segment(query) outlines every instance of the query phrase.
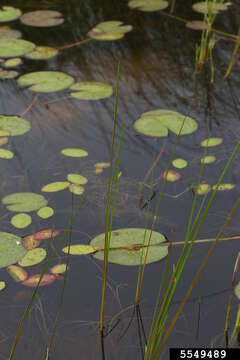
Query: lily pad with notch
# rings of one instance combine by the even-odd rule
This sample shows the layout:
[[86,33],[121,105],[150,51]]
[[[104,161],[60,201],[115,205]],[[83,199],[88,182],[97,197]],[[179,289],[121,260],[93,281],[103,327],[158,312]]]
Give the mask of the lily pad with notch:
[[0,268],[3,268],[8,266],[14,264],[19,261],[24,257],[27,252],[27,250],[22,246],[20,237],[10,233],[4,232],[0,232]]
[[22,15],[20,19],[21,22],[25,25],[35,27],[49,27],[61,25],[64,21],[63,15],[59,12],[58,11],[46,10],[38,10],[36,11],[28,12]]
[[10,6],[0,6],[0,23],[4,22],[8,22],[13,21],[17,19],[21,16],[22,13],[20,9]]
[[214,15],[215,15],[221,11],[229,10],[228,9],[228,8],[231,4],[231,2],[222,3],[207,1],[202,1],[194,4],[193,3],[192,9],[197,12],[204,14],[208,14],[211,13]]
[[109,97],[113,94],[113,90],[111,85],[105,83],[97,82],[79,82],[73,85],[72,85],[70,89],[74,91],[70,93],[73,98],[75,98],[81,100],[98,100],[103,99]]
[[159,10],[163,10],[167,8],[169,5],[168,1],[164,0],[131,0],[130,2],[129,0],[128,6],[132,9],[137,9],[146,12],[151,12]]
[[93,29],[88,32],[88,36],[93,39],[95,40],[102,41],[109,41],[122,39],[126,33],[131,31],[133,27],[130,25],[124,25],[123,22],[119,21],[108,21],[97,24]]
[[18,212],[30,212],[38,210],[43,207],[47,205],[48,201],[42,195],[35,193],[25,192],[21,192],[23,193],[15,193],[8,195],[3,198],[2,199],[2,203],[6,206],[9,211]]
[[33,51],[35,47],[35,44],[29,41],[24,40],[20,39],[0,39],[0,50],[1,58],[13,58],[22,56]]
[[18,136],[22,135],[26,133],[30,130],[30,123],[26,120],[19,116],[14,116],[0,115],[0,136]]
[[35,60],[47,60],[52,58],[58,55],[59,51],[58,49],[50,47],[44,46],[36,46],[33,52],[27,54],[24,56],[28,59]]

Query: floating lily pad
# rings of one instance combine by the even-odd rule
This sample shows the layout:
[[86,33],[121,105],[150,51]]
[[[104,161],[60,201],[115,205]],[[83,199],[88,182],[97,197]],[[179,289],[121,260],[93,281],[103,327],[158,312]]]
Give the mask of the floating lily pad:
[[166,181],[170,182],[174,182],[178,181],[181,177],[180,173],[179,173],[174,170],[171,170],[171,169],[167,171],[164,171],[163,176],[164,179],[166,179]]
[[34,238],[34,239],[39,240],[44,240],[51,239],[59,235],[60,233],[60,231],[58,230],[48,229],[44,229],[39,231],[33,234]]
[[88,36],[96,40],[103,41],[107,41],[118,40],[124,37],[125,33],[126,33],[132,30],[132,26],[130,25],[125,25],[120,21],[107,21],[105,22],[99,23],[98,25],[88,32]]
[[83,185],[87,184],[88,180],[87,178],[81,175],[73,173],[67,175],[67,180],[72,183],[75,184],[79,185]]
[[35,47],[36,46],[32,43],[28,41],[20,39],[0,39],[0,53],[2,58],[13,58],[17,57],[22,56],[33,51]]
[[58,264],[52,267],[51,267],[50,271],[51,273],[56,275],[65,273],[67,269],[67,264],[61,263],[63,264]]
[[168,129],[174,133],[180,136],[190,134],[196,131],[198,127],[197,122],[193,119],[187,116],[185,116],[179,113],[174,111],[164,110],[154,110],[142,114],[142,115],[139,119],[135,121],[134,126],[137,131],[145,135],[155,137],[164,137],[168,135]]
[[21,15],[22,13],[20,9],[9,6],[1,6],[0,11],[0,23],[3,22],[7,22],[12,21],[18,19]]
[[18,212],[29,212],[37,210],[47,205],[47,200],[41,195],[34,193],[30,193],[27,192],[23,193],[14,193],[4,197],[1,202],[8,207],[6,208],[11,211]]
[[182,169],[186,167],[187,167],[187,161],[185,159],[179,158],[177,158],[173,160],[172,163],[172,164],[175,168]]
[[94,163],[94,167],[99,168],[106,168],[110,167],[110,163],[108,162],[99,162],[95,164]]
[[80,185],[76,184],[71,184],[69,187],[69,191],[74,194],[77,195],[82,195],[84,191],[84,187]]
[[21,38],[22,35],[20,31],[12,29],[8,26],[0,26],[0,40],[3,39],[17,39]]
[[[235,185],[231,183],[223,183],[219,185],[218,190],[219,191],[229,191],[235,188]],[[218,185],[213,185],[212,189],[215,190],[217,186]]]
[[133,9],[137,9],[145,12],[149,12],[166,9],[169,5],[168,1],[164,0],[131,0],[133,1],[129,1],[128,6]]
[[0,115],[0,136],[17,136],[22,135],[26,133],[30,130],[30,126],[29,122],[19,116],[10,116]]
[[35,248],[35,249],[28,251],[24,257],[18,262],[20,266],[25,267],[32,266],[38,264],[44,260],[47,254],[45,249],[41,248]]
[[35,239],[33,233],[32,235],[28,235],[23,238],[21,242],[23,247],[27,250],[31,250],[36,248],[40,246],[41,240],[39,239]]
[[8,137],[0,137],[0,146],[8,144]]
[[0,232],[0,268],[3,268],[13,264],[21,260],[25,255],[27,251],[22,245],[21,242],[21,238],[17,236],[10,233],[2,232]]
[[12,79],[16,78],[19,74],[17,71],[11,70],[4,70],[0,69],[0,79],[6,80],[8,79]]
[[202,147],[212,147],[217,146],[221,144],[222,144],[223,140],[222,138],[216,137],[212,137],[208,138],[202,141],[201,144]]
[[18,229],[22,229],[27,227],[32,223],[32,219],[30,215],[24,213],[20,213],[16,215],[14,215],[11,219],[11,223],[14,227]]
[[0,281],[0,291],[4,290],[6,288],[6,284],[5,281]]
[[109,97],[113,94],[113,90],[111,85],[105,83],[95,82],[81,82],[74,84],[70,89],[75,91],[71,93],[72,98],[73,97],[82,100],[96,100],[103,99]]
[[4,62],[3,66],[6,68],[13,68],[18,66],[22,64],[22,62],[21,58],[11,58],[13,59],[9,59]]
[[20,19],[21,22],[26,25],[36,27],[49,27],[61,25],[64,21],[63,15],[59,12],[58,11],[42,10],[37,10],[39,11],[34,11],[23,14]]
[[186,23],[186,27],[194,30],[206,30],[208,28],[208,24],[204,21],[195,20],[193,21],[189,21]]
[[205,195],[211,191],[211,185],[210,185],[206,183],[202,183],[200,184],[195,188],[195,192],[199,195]]
[[43,219],[47,219],[51,217],[52,215],[53,217],[54,211],[51,207],[44,207],[40,209],[39,209],[37,213],[38,216]]
[[103,168],[99,167],[96,167],[95,170],[95,174],[99,174],[103,172]]
[[59,182],[54,182],[46,185],[42,187],[41,191],[46,192],[56,192],[64,190],[68,188],[70,184],[68,181],[57,181]]
[[[38,285],[40,278],[41,275],[40,274],[36,274],[29,277],[24,281],[23,280],[22,284],[29,287],[35,287]],[[52,274],[44,274],[39,285],[40,287],[48,285],[52,283],[56,280],[56,276]]]
[[21,76],[18,80],[18,84],[23,87],[28,87],[31,91],[35,92],[46,93],[50,93],[65,90],[73,84],[74,80],[71,76],[62,72],[56,71],[40,71],[38,72],[34,72]]
[[27,272],[21,267],[16,265],[11,265],[7,267],[7,270],[10,276],[17,282],[21,282],[26,280],[28,276]]
[[[145,229],[137,228],[127,228],[125,229],[120,229],[112,231],[108,261],[117,264],[130,266],[139,265],[144,261],[144,257],[147,250],[147,246],[150,234],[150,230],[146,231],[145,243],[144,238]],[[168,244],[163,245],[166,240],[164,236],[160,233],[153,231],[152,234],[150,245],[148,248],[148,253],[146,261],[147,264],[155,262],[160,260],[166,257],[168,253]],[[97,248],[104,249],[105,239],[105,232],[92,239],[90,245]],[[99,260],[104,260],[104,251],[100,251],[92,255]]]
[[205,14],[211,13],[214,15],[221,11],[227,10],[228,8],[231,4],[230,2],[224,3],[220,3],[208,1],[204,1],[200,2],[194,3],[192,7],[194,11]]
[[58,49],[50,47],[44,46],[36,46],[33,52],[26,54],[25,57],[32,60],[46,60],[55,57],[58,53],[59,52]]
[[74,244],[76,245],[72,245],[69,247],[67,246],[62,249],[63,252],[67,254],[68,254],[68,247],[69,249],[69,253],[72,255],[85,255],[95,253],[98,248],[95,247],[90,245]]
[[0,158],[3,159],[12,159],[14,156],[14,154],[10,151],[6,149],[0,149]]
[[88,152],[82,149],[78,148],[64,148],[66,149],[62,149],[61,152],[64,156],[71,157],[84,157],[88,156]]
[[216,157],[212,155],[207,155],[201,158],[201,163],[206,164],[210,164],[216,161]]

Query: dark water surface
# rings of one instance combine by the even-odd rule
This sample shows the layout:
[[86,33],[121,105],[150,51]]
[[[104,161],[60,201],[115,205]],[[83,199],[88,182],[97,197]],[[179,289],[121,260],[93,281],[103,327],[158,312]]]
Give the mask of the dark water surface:
[[[159,108],[164,108],[188,114],[198,122],[199,130],[195,133],[180,139],[177,149],[177,156],[187,159],[190,165],[181,172],[181,181],[166,186],[163,198],[156,229],[175,241],[184,239],[193,197],[191,190],[177,196],[197,179],[202,151],[199,143],[209,135],[223,137],[223,144],[210,151],[217,156],[217,163],[205,167],[203,179],[214,185],[240,135],[239,72],[239,61],[235,66],[229,80],[222,79],[232,55],[234,43],[220,39],[214,50],[215,80],[211,85],[209,69],[204,69],[198,77],[194,76],[195,44],[200,41],[200,34],[186,28],[183,22],[164,16],[161,12],[149,13],[128,10],[127,1],[70,0],[46,1],[1,1],[1,5],[10,5],[18,7],[24,12],[41,9],[61,10],[66,20],[62,26],[42,29],[25,27],[16,21],[11,26],[22,31],[24,39],[31,41],[38,45],[61,46],[85,39],[88,31],[101,21],[120,20],[135,27],[119,42],[101,42],[93,41],[78,47],[62,51],[56,58],[48,61],[24,61],[20,73],[42,70],[59,70],[69,74],[79,81],[102,81],[115,85],[117,64],[121,65],[119,96],[117,141],[120,134],[120,123],[125,125],[120,166],[121,173],[113,228],[130,227],[144,227],[146,211],[138,208],[138,184],[144,177],[165,141],[141,136],[134,130],[133,123],[143,112]],[[12,139],[8,148],[16,153],[12,161],[0,160],[1,195],[25,191],[39,192],[42,186],[50,182],[64,180],[68,173],[78,172],[90,179],[86,189],[87,200],[74,222],[73,229],[73,242],[88,244],[90,239],[104,231],[104,221],[107,181],[107,171],[95,176],[93,169],[96,162],[109,161],[109,152],[111,141],[114,97],[99,101],[77,101],[62,93],[38,96],[38,100],[25,117],[31,124],[31,131],[22,137]],[[57,330],[51,360],[101,359],[98,329],[101,293],[101,270],[103,264],[88,257],[72,257],[61,316]],[[239,246],[237,241],[218,243],[171,336],[167,346],[200,346],[221,345],[227,304],[233,269]],[[138,268],[110,265],[106,305],[106,322],[119,323],[106,340],[107,359],[141,359],[136,322],[135,320],[124,338],[119,339],[131,316]],[[62,282],[58,281],[51,285],[40,289],[25,326],[23,334],[16,351],[15,359],[35,360],[44,359],[45,349],[57,310]],[[0,294],[0,359],[7,359],[19,321],[33,291],[12,281],[5,269],[0,269],[1,279],[6,281],[8,287]],[[219,193],[199,234],[199,238],[214,237],[222,224],[238,195],[240,177],[239,156],[237,156],[225,178],[225,182],[233,182],[236,186],[232,192]],[[16,80],[0,81],[0,113],[10,115],[21,114],[33,100],[34,94],[17,86]],[[56,228],[65,229],[71,213],[71,192],[65,191],[49,195],[50,204],[56,211],[54,219],[34,221],[27,234],[56,224]],[[141,306],[144,324],[148,330],[164,264],[160,262],[148,266],[146,271]],[[198,269],[210,245],[195,245],[185,269],[170,314],[171,318],[185,293],[194,274]],[[240,15],[240,6],[236,3],[234,7],[217,19],[216,28],[237,34]],[[156,180],[167,165],[176,137],[171,133],[168,138],[163,156],[155,171]],[[89,157],[79,159],[63,158],[59,151],[65,147],[79,147],[88,151]],[[188,19],[201,19],[191,11],[192,1],[177,2],[175,14]],[[25,235],[27,231],[18,231],[10,225],[11,214],[1,207],[1,230]],[[227,230],[226,235],[239,235],[239,210]],[[172,266],[176,262],[182,247],[177,245],[172,252]],[[33,274],[41,270],[41,266],[35,266],[28,271]],[[156,195],[151,204],[152,215],[156,204]],[[237,302],[234,298],[233,313],[236,314]],[[158,196],[161,185],[160,181],[155,190]]]

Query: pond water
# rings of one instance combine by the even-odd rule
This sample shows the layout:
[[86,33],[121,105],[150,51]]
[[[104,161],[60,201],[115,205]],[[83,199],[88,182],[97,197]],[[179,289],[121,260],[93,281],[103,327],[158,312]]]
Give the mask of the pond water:
[[[145,226],[148,191],[144,187],[143,202],[139,207],[139,187],[159,153],[163,150],[154,172],[154,196],[150,203],[150,221],[152,221],[162,183],[161,174],[167,167],[177,138],[171,131],[166,138],[144,136],[134,129],[134,122],[145,112],[157,109],[166,109],[190,116],[198,122],[198,131],[179,138],[175,156],[188,160],[188,167],[177,171],[182,175],[179,181],[166,184],[155,229],[174,241],[183,241],[194,196],[191,186],[197,182],[204,150],[200,143],[209,136],[223,138],[222,144],[209,150],[210,155],[216,155],[216,162],[205,166],[202,180],[215,185],[240,135],[239,62],[235,65],[229,78],[224,80],[224,75],[232,56],[235,42],[220,38],[213,49],[214,79],[211,83],[211,67],[207,66],[195,77],[195,45],[200,42],[201,32],[186,28],[185,23],[160,11],[144,12],[128,8],[127,1],[72,0],[12,1],[2,0],[1,5],[14,6],[24,13],[37,10],[56,10],[62,13],[65,21],[62,25],[51,27],[35,27],[24,25],[18,20],[3,24],[22,32],[22,38],[39,46],[66,47],[51,59],[37,61],[25,58],[18,69],[20,75],[37,71],[61,71],[73,77],[75,82],[104,82],[115,87],[118,61],[120,66],[116,143],[120,142],[121,124],[125,126],[119,165],[120,176],[118,186],[113,229]],[[105,230],[105,212],[107,197],[108,168],[96,175],[94,163],[109,162],[113,126],[114,96],[94,101],[78,100],[70,97],[69,90],[43,94],[19,86],[17,79],[0,80],[0,115],[20,115],[32,125],[30,131],[23,135],[9,138],[9,144],[0,147],[13,151],[13,159],[0,159],[1,198],[16,192],[32,192],[40,194],[43,186],[51,182],[64,181],[69,173],[78,173],[89,179],[85,187],[86,200],[73,222],[72,243],[89,244],[90,240]],[[103,262],[88,256],[71,256],[61,313],[56,331],[51,359],[101,359],[101,349],[98,329],[101,300],[102,272]],[[224,346],[223,333],[233,270],[239,247],[238,241],[226,241],[218,244],[191,295],[165,347],[164,358],[168,358],[168,348],[172,346]],[[126,333],[122,336],[131,318],[135,293],[138,268],[111,264],[109,266],[105,315],[105,322],[114,328],[105,341],[106,359],[141,359],[137,322],[135,318]],[[63,281],[60,280],[39,289],[14,355],[16,359],[45,359],[46,345],[49,340],[61,295]],[[6,282],[6,288],[0,294],[0,359],[8,358],[19,323],[33,290],[13,280],[4,268],[0,268],[0,280]],[[56,228],[63,232],[68,225],[72,211],[72,200],[76,208],[84,196],[74,196],[67,190],[43,194],[56,213],[48,219],[42,219],[32,212],[32,224],[24,229],[15,229],[11,223],[12,214],[3,203],[0,209],[1,230],[23,237],[46,228]],[[198,235],[198,239],[214,238],[236,200],[239,192],[239,154],[237,154],[223,180],[236,186],[230,191],[218,192]],[[141,305],[141,314],[146,332],[149,331],[156,297],[164,268],[164,260],[146,266]],[[171,319],[210,247],[208,244],[195,244],[185,268],[171,307],[169,318]],[[119,20],[134,27],[119,41],[91,41],[70,48],[66,46],[86,39],[88,31],[98,24],[110,20]],[[240,5],[234,2],[229,9],[216,17],[215,28],[237,35],[240,13]],[[189,20],[201,19],[201,15],[191,11],[192,1],[176,2],[173,15]],[[60,151],[65,148],[80,148],[88,151],[88,156],[80,158],[64,157]],[[224,236],[239,235],[239,209],[224,232]],[[183,246],[175,245],[171,251],[170,270],[175,265]],[[48,251],[54,250],[61,238],[56,236],[49,247],[47,242],[40,245]],[[42,263],[25,269],[31,275],[41,273]],[[230,323],[233,328],[238,302],[234,296]],[[53,263],[66,262],[66,255],[61,252],[61,244]],[[200,195],[197,201],[199,206],[202,199]],[[152,181],[148,175],[147,184]]]

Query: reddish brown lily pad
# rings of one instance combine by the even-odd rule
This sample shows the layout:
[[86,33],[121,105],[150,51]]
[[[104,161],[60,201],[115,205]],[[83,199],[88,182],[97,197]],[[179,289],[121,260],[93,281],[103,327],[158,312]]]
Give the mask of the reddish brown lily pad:
[[53,238],[59,235],[60,233],[60,231],[58,230],[48,229],[45,229],[41,230],[33,234],[34,239],[37,240],[45,240]]
[[64,21],[63,15],[59,12],[58,11],[42,10],[37,10],[39,11],[34,11],[23,14],[20,19],[21,22],[26,25],[36,27],[50,27],[54,26],[61,25]]
[[22,245],[25,249],[30,250],[37,248],[40,244],[41,240],[40,239],[36,239],[35,240],[34,235],[29,235],[22,238]]
[[206,22],[198,20],[193,20],[195,21],[189,21],[186,23],[186,27],[194,30],[206,30],[208,28],[208,24]]
[[[22,284],[29,287],[36,287],[38,284],[41,274],[36,274],[29,277],[24,281],[23,280]],[[56,280],[56,276],[52,274],[44,274],[39,285],[40,287],[48,285],[52,283]]]

